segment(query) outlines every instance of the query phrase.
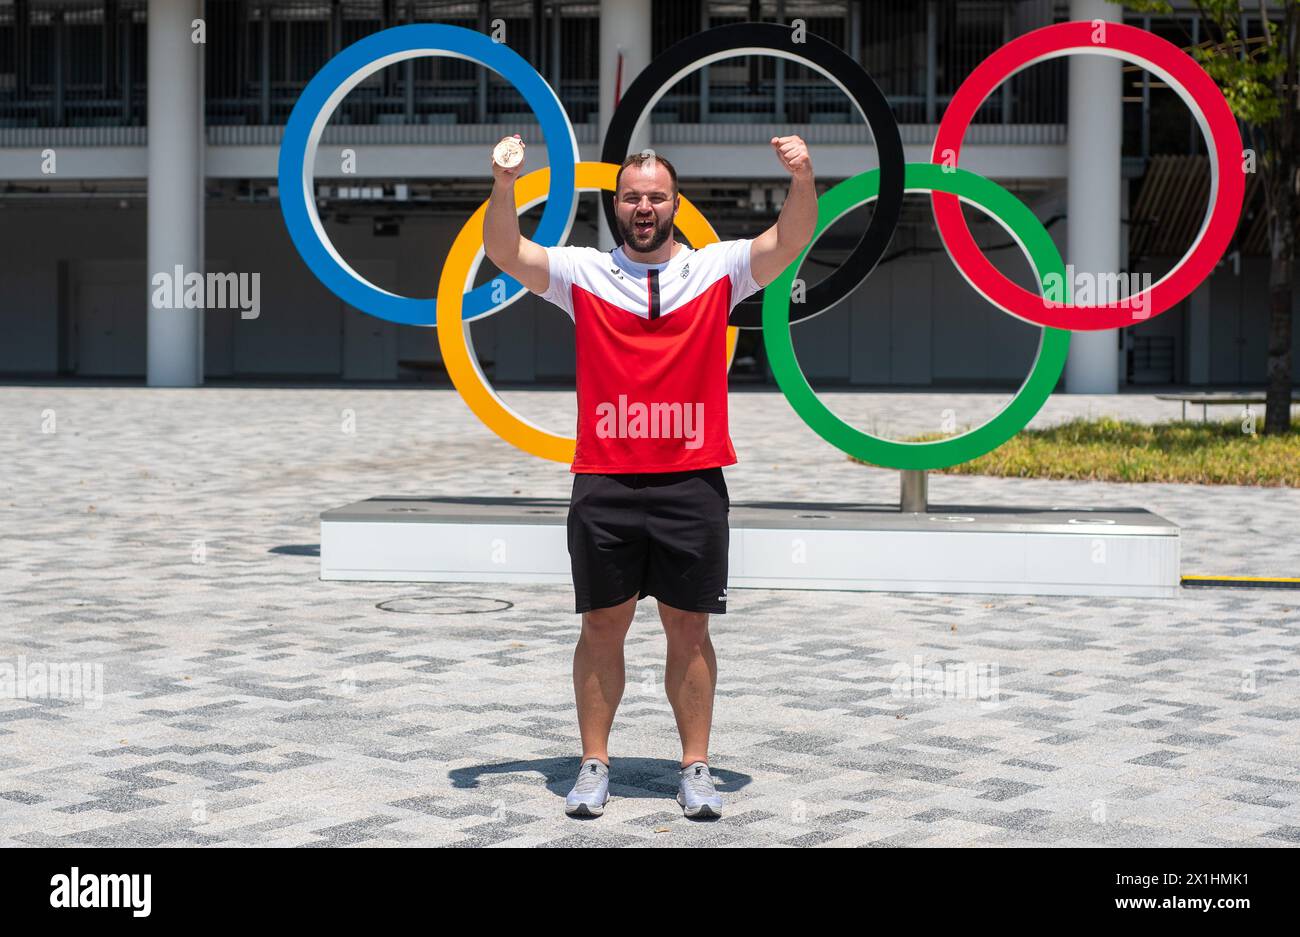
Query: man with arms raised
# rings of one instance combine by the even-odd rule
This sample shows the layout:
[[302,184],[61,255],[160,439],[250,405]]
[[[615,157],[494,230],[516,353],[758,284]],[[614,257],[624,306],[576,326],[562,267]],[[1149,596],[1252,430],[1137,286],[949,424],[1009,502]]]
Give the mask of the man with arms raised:
[[680,205],[676,171],[668,160],[647,150],[629,157],[620,168],[613,200],[622,244],[610,252],[579,246],[542,247],[520,235],[513,185],[523,169],[523,143],[517,134],[500,142],[493,161],[494,185],[484,222],[485,254],[502,270],[571,316],[576,328],[578,422],[568,532],[576,606],[583,619],[573,661],[573,678],[583,752],[578,779],[565,804],[570,814],[601,814],[608,799],[608,737],[624,687],[624,640],[639,600],[654,595],[667,639],[665,685],[682,744],[678,800],[687,816],[719,816],[722,808],[707,764],[717,666],[708,630],[709,615],[726,613],[729,497],[721,468],[737,461],[728,430],[725,346],[728,317],[739,302],[774,280],[811,241],[818,212],[813,172],[806,145],[798,136],[774,137],[770,144],[792,183],[777,222],[756,238],[721,242],[694,249],[674,239],[674,220]]

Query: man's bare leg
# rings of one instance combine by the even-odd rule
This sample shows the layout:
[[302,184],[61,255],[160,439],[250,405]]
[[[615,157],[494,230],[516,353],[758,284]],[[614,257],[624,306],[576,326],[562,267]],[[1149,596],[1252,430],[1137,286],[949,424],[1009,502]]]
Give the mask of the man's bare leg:
[[575,649],[573,665],[573,680],[583,752],[582,759],[597,758],[609,765],[608,742],[614,716],[624,690],[624,641],[634,616],[638,597],[634,595],[622,604],[583,613],[581,634]]
[[682,768],[696,761],[708,762],[708,749],[717,676],[716,658],[708,631],[709,613],[683,611],[659,602],[658,607],[667,638],[667,655],[665,677],[665,689],[675,715],[682,744]]

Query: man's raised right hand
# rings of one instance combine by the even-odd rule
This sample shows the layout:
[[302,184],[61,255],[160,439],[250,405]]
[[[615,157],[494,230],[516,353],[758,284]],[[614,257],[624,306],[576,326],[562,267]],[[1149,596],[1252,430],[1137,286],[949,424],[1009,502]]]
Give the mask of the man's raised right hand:
[[503,139],[514,139],[524,150],[524,157],[517,166],[510,168],[502,167],[489,155],[494,177],[494,182],[500,183],[513,184],[522,171],[526,160],[526,146],[517,132],[512,138],[508,137]]

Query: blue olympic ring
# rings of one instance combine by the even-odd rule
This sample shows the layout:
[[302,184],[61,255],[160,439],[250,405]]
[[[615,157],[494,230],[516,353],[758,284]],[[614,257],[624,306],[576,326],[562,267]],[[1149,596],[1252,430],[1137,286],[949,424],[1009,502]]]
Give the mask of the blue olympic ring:
[[[567,243],[577,206],[575,180],[578,146],[569,117],[555,92],[525,59],[503,44],[473,30],[441,24],[414,24],[390,28],[357,41],[333,57],[310,81],[295,104],[284,131],[278,163],[279,191],[282,213],[294,245],[312,273],[335,295],[355,308],[385,320],[408,325],[436,326],[436,300],[404,297],[376,287],[349,266],[331,244],[317,214],[313,180],[316,153],[324,128],[339,102],[359,83],[388,65],[424,55],[443,55],[466,59],[492,69],[517,89],[537,115],[548,152],[551,174],[550,195],[532,240],[545,247]],[[493,301],[492,292],[500,292],[493,282],[481,284],[467,295],[462,319],[468,320],[504,308],[524,293],[523,285],[503,273],[498,279],[505,283],[506,299]]]

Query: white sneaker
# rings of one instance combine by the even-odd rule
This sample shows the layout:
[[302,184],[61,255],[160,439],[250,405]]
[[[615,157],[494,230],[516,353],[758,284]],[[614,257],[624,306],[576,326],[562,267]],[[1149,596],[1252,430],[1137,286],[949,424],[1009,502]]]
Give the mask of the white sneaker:
[[688,817],[717,817],[721,815],[722,807],[721,797],[717,794],[708,766],[705,762],[698,761],[681,769],[677,801],[683,807],[684,815]]
[[576,783],[566,798],[566,814],[578,816],[588,815],[595,816],[601,815],[609,798],[608,789],[608,766],[596,758],[589,758],[582,763]]

